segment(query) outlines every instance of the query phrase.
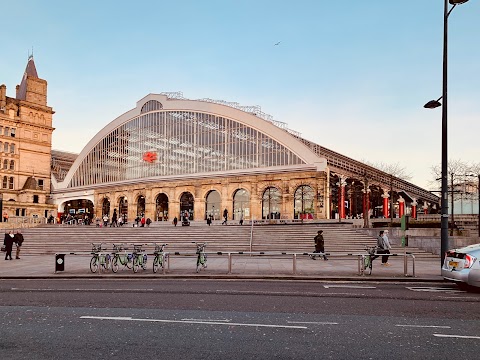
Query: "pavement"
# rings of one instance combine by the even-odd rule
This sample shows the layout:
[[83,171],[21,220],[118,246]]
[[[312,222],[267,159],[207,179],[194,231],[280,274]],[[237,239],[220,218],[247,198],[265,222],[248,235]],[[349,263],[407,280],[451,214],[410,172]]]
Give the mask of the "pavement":
[[416,259],[414,269],[412,259],[408,258],[407,277],[404,270],[404,258],[400,256],[391,256],[389,260],[390,266],[382,266],[380,257],[373,262],[373,270],[371,275],[359,275],[357,256],[343,257],[330,256],[328,262],[320,258],[313,260],[303,255],[297,257],[294,265],[293,255],[275,256],[268,255],[260,256],[241,255],[237,254],[231,256],[231,270],[229,274],[229,260],[227,255],[220,255],[212,254],[208,256],[208,267],[196,274],[196,258],[195,254],[187,255],[170,255],[168,269],[163,273],[161,268],[157,273],[153,273],[152,268],[153,256],[148,257],[146,270],[139,269],[136,274],[130,269],[120,267],[117,273],[100,268],[95,274],[91,272],[89,266],[91,254],[74,255],[66,254],[64,258],[64,271],[56,271],[55,255],[24,255],[20,259],[6,260],[0,259],[0,279],[89,278],[181,278],[249,279],[333,280],[340,281],[407,281],[432,282],[443,281],[440,272],[440,259]]

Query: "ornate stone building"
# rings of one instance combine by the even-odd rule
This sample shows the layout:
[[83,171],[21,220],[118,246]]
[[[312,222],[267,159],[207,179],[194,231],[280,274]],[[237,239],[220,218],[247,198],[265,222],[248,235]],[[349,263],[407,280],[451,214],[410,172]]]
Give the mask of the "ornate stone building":
[[249,107],[208,99],[192,100],[184,98],[181,93],[149,94],[137,102],[137,106],[106,125],[86,146],[74,161],[68,162],[64,154],[55,154],[51,164],[72,164],[67,173],[65,168],[61,179],[54,179],[53,199],[58,206],[58,212],[89,212],[99,217],[105,214],[112,215],[114,209],[130,221],[141,213],[154,220],[166,220],[186,215],[192,220],[203,220],[209,215],[219,220],[227,209],[229,219],[328,219],[338,217],[363,217],[416,214],[418,205],[424,211],[429,211],[438,204],[438,197],[427,191],[408,182],[308,141],[282,123],[275,121],[257,107]]
[[16,86],[16,97],[7,97],[7,85],[0,85],[0,183],[2,199],[2,213],[6,211],[10,217],[16,216],[37,217],[42,218],[47,217],[57,208],[49,201],[51,188],[51,146],[53,129],[52,124],[52,116],[55,112],[47,104],[47,82],[38,76],[33,57],[30,56],[20,85]]

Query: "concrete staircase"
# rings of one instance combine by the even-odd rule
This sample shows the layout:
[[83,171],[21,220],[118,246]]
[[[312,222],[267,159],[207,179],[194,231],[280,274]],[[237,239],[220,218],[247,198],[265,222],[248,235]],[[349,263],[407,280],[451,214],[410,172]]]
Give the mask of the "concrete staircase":
[[[25,240],[22,249],[22,254],[34,255],[45,254],[80,252],[87,253],[91,251],[92,243],[105,243],[108,249],[112,249],[112,244],[125,244],[140,243],[149,244],[144,247],[148,252],[153,252],[154,243],[168,243],[167,252],[195,252],[195,245],[191,242],[208,242],[207,252],[245,252],[250,251],[250,239],[252,227],[248,225],[233,225],[223,226],[216,224],[208,227],[204,222],[192,222],[190,226],[175,226],[168,222],[153,223],[150,227],[111,227],[52,225],[46,225],[22,230]],[[314,237],[319,229],[323,230],[326,252],[333,254],[365,253],[365,245],[372,246],[376,244],[376,239],[356,231],[350,224],[327,223],[306,224],[257,225],[253,226],[252,252],[312,252],[314,248]],[[436,256],[416,248],[408,248],[407,251],[414,253],[417,258],[436,258]],[[403,254],[404,248],[398,247],[391,252]]]

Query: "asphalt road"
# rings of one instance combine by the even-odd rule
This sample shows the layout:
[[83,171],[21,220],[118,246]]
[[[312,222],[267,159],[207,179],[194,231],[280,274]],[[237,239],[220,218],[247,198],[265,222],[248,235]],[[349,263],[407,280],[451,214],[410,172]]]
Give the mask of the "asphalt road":
[[3,314],[0,325],[0,357],[7,359],[91,359],[111,357],[151,359],[163,358],[186,359],[293,359],[321,358],[340,359],[386,359],[423,358],[428,359],[477,358],[480,350],[480,294],[464,292],[449,284],[391,283],[358,282],[354,283],[300,281],[257,281],[179,280],[148,279],[142,280],[93,280],[0,280],[0,310]]

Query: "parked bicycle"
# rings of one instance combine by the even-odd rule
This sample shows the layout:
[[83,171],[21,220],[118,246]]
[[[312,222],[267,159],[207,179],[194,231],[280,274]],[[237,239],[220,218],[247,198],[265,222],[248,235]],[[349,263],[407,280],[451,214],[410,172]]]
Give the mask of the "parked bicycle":
[[165,245],[166,246],[169,244],[165,244],[159,245],[155,243],[155,247],[153,265],[153,272],[155,273],[157,272],[159,267],[161,267],[163,271],[168,260],[168,256],[169,255],[164,252]]
[[371,275],[372,272],[373,262],[377,248],[376,246],[371,247],[365,246],[365,250],[367,251],[368,255],[363,257],[363,270],[362,268],[363,273],[368,273],[366,274]]
[[147,255],[140,244],[134,244],[134,249],[132,254],[133,258],[133,272],[136,273],[140,267],[144,270],[146,270],[147,264]]
[[198,273],[202,268],[205,269],[207,268],[207,255],[205,252],[205,248],[207,244],[208,243],[195,243],[197,247],[196,253],[197,255],[197,261],[196,272]]
[[100,265],[104,270],[108,270],[110,268],[111,262],[111,255],[108,253],[104,252],[104,248],[102,248],[103,243],[102,243],[98,245],[92,243],[92,255],[93,255],[90,261],[90,269],[92,273],[96,273]]
[[127,269],[132,269],[133,263],[133,257],[132,253],[127,252],[128,248],[121,245],[119,245],[113,244],[112,263],[112,270],[115,274],[118,270],[119,266],[119,264],[124,266],[122,267],[127,267]]

